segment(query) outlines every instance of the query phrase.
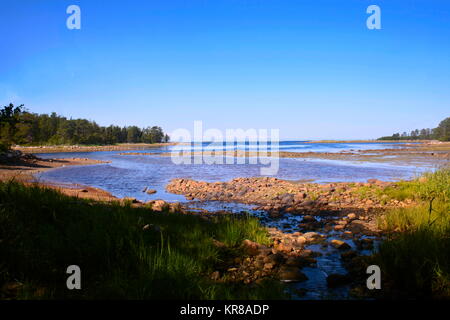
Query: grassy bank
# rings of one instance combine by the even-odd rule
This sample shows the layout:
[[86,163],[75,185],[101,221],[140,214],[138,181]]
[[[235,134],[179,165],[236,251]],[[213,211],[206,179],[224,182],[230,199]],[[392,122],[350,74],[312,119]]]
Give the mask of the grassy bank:
[[[262,243],[269,241],[266,232],[255,219],[247,218],[218,217],[211,221],[188,215],[153,212],[146,208],[135,208],[114,203],[104,203],[68,197],[52,190],[26,186],[13,182],[0,182],[0,278],[1,298],[36,299],[71,299],[123,298],[134,299],[161,298],[202,299],[259,299],[283,297],[281,287],[274,283],[263,283],[256,285],[245,285],[238,283],[218,283],[211,280],[209,275],[219,266],[242,254],[238,246],[245,238]],[[67,290],[66,285],[66,268],[70,265],[77,265],[81,268],[82,290]],[[225,247],[216,245],[214,240],[226,243]]]
[[388,285],[387,289],[390,295],[410,297],[446,298],[450,300],[450,168],[444,168],[433,173],[428,173],[417,179],[409,182],[401,182],[392,187],[387,188],[384,192],[384,196],[398,200],[411,199],[417,201],[419,205],[407,208],[394,209],[386,213],[379,222],[379,226],[389,234],[388,239],[381,244],[379,253],[376,258],[386,278]]

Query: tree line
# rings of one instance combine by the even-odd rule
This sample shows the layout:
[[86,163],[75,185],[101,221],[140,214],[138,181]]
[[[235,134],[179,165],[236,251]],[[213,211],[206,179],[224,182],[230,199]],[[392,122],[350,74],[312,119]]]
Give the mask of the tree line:
[[102,145],[121,143],[160,143],[169,141],[169,136],[163,132],[162,127],[156,126],[142,128],[135,126],[126,126],[122,127],[113,125],[106,127],[98,125],[95,121],[91,121],[84,119],[68,119],[53,112],[49,115],[32,113],[26,110],[23,105],[17,106],[10,104],[0,109],[0,144],[5,148],[13,144],[24,145],[58,145],[65,144]]
[[409,133],[407,132],[399,133],[395,133],[391,136],[387,136],[379,138],[378,140],[431,140],[450,141],[450,117],[445,118],[447,119],[442,120],[436,128],[417,129],[413,130]]

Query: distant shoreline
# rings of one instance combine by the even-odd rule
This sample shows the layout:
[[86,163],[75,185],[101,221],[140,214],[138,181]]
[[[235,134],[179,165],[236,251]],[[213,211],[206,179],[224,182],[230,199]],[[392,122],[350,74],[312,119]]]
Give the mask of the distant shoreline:
[[14,150],[18,150],[24,153],[30,153],[34,154],[45,153],[51,153],[74,152],[84,152],[107,151],[114,151],[137,150],[142,150],[161,147],[168,146],[176,145],[178,143],[156,143],[152,144],[140,143],[131,143],[111,145],[96,145],[92,146],[84,145],[65,145],[43,146],[17,146],[13,147]]
[[435,143],[438,141],[430,140],[309,140],[301,143],[388,143],[386,144],[393,143],[420,143],[422,144]]

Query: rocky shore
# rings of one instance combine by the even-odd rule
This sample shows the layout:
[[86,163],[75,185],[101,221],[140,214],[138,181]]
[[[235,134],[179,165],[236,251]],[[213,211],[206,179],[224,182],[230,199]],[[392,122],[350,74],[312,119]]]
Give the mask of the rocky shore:
[[125,144],[109,145],[90,146],[82,145],[70,145],[40,146],[17,146],[13,147],[14,150],[18,150],[24,153],[30,153],[34,154],[43,153],[49,153],[72,152],[84,152],[107,151],[114,151],[137,150],[143,150],[168,146],[176,145],[178,143],[156,143],[152,144],[140,143],[123,143]]
[[[166,187],[167,192],[184,195],[188,201],[216,201],[251,205],[254,210],[264,214],[261,220],[267,227],[270,243],[261,244],[245,239],[238,248],[230,248],[223,243],[216,241],[217,249],[232,253],[229,258],[218,265],[212,273],[207,275],[210,279],[220,282],[243,282],[247,284],[257,283],[269,279],[276,279],[285,282],[304,283],[309,280],[304,268],[320,269],[321,260],[331,252],[345,268],[346,272],[326,272],[326,287],[331,288],[350,286],[366,294],[363,286],[366,267],[370,258],[366,254],[374,249],[383,236],[378,228],[378,221],[383,218],[383,213],[386,209],[414,206],[414,201],[407,199],[403,201],[393,200],[384,195],[382,191],[387,188],[395,188],[395,183],[386,182],[371,179],[364,183],[336,183],[322,184],[291,181],[265,177],[254,178],[238,178],[225,182],[207,182],[181,178],[172,180]],[[144,202],[129,197],[118,199],[104,190],[76,185],[40,184],[44,186],[57,189],[63,193],[74,197],[116,202],[134,207],[150,209],[154,212],[196,215],[208,221],[213,221],[215,216],[236,214],[226,210],[210,211],[204,209],[194,210],[188,203],[168,202],[161,200],[152,200]],[[39,183],[32,176],[37,173],[66,165],[85,165],[104,162],[82,158],[56,159],[41,159],[31,155],[24,155],[10,163],[0,166],[0,179],[5,180],[13,178],[29,183]],[[145,225],[142,230],[158,230],[158,225]],[[157,191],[148,187],[141,191],[152,194]],[[241,253],[236,256],[236,250]]]
[[266,212],[269,217],[267,225],[277,220],[284,221],[277,227],[269,227],[268,231],[273,243],[269,246],[247,243],[242,244],[250,255],[246,258],[238,261],[226,270],[218,270],[210,276],[219,279],[234,279],[249,282],[268,277],[290,282],[308,281],[307,277],[302,271],[303,267],[315,268],[322,255],[331,253],[338,256],[339,263],[345,267],[346,272],[327,272],[326,277],[326,285],[330,288],[350,286],[358,296],[370,294],[365,287],[365,268],[369,265],[370,253],[384,236],[378,228],[378,221],[383,218],[383,214],[387,209],[414,206],[415,202],[407,199],[403,201],[391,200],[384,196],[380,196],[385,188],[395,188],[395,184],[372,179],[365,183],[335,183],[329,184],[299,183],[272,178],[238,178],[227,182],[218,182],[212,183],[187,179],[174,179],[167,186],[167,191],[185,195],[188,200],[236,202],[253,205],[255,210]]
[[216,182],[212,183],[187,179],[174,179],[165,187],[168,192],[185,195],[188,200],[198,199],[203,200],[214,200],[245,203],[258,205],[254,208],[264,210],[275,216],[285,213],[301,214],[308,213],[319,213],[323,211],[345,211],[358,209],[360,211],[367,212],[374,209],[398,206],[407,206],[412,204],[408,201],[402,202],[385,198],[379,198],[374,195],[362,195],[360,187],[373,187],[373,189],[381,189],[393,185],[393,183],[371,179],[366,183],[332,183],[328,184],[300,183],[267,177],[257,177],[253,178],[237,178],[227,182]]

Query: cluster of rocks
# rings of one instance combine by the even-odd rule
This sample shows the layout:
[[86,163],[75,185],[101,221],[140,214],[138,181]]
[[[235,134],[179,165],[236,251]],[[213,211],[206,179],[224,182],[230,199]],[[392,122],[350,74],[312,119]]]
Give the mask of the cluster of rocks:
[[272,216],[277,216],[285,212],[297,214],[301,214],[346,208],[359,208],[366,211],[375,208],[384,208],[390,206],[407,206],[408,203],[380,198],[373,193],[362,196],[357,189],[362,186],[370,186],[376,188],[383,188],[392,184],[373,179],[365,183],[336,183],[328,184],[296,183],[275,178],[265,177],[261,178],[237,178],[227,182],[216,182],[212,183],[187,179],[173,179],[166,187],[167,191],[177,194],[183,194],[189,200],[197,199],[202,200],[217,200],[258,205],[255,209],[268,211]]
[[31,154],[23,154],[21,151],[17,150],[6,150],[8,151],[0,152],[0,163],[12,163],[16,162],[25,161],[32,162],[38,160],[38,158]]
[[152,210],[153,211],[161,212],[165,211],[173,213],[178,212],[185,213],[183,206],[178,202],[167,202],[160,199],[156,200],[152,200],[145,202],[140,201],[133,197],[126,197],[119,200],[122,205],[129,204],[133,207],[144,207]]
[[[288,282],[300,282],[308,279],[301,269],[306,266],[314,266],[317,260],[314,259],[315,253],[310,250],[303,249],[301,244],[296,245],[288,250],[276,243],[272,246],[265,246],[249,240],[243,240],[242,247],[245,256],[236,258],[228,264],[225,269],[215,271],[209,276],[216,281],[237,281],[247,283],[258,282],[266,278],[270,278]],[[224,246],[224,244],[218,244],[218,246]]]
[[[274,242],[269,246],[262,245],[248,240],[244,240],[241,246],[245,254],[226,263],[224,268],[217,270],[210,274],[210,278],[215,281],[223,282],[230,281],[243,282],[247,284],[260,282],[267,278],[279,280],[285,282],[302,282],[309,279],[302,271],[303,267],[316,267],[317,262],[316,258],[322,254],[305,248],[306,245],[316,242],[323,242],[324,245],[330,245],[341,251],[341,257],[349,271],[347,274],[340,274],[332,273],[328,275],[326,279],[328,287],[332,288],[347,285],[360,276],[363,269],[367,264],[349,244],[344,241],[336,239],[328,240],[324,236],[314,232],[310,232],[303,234],[298,232],[291,234],[284,233],[275,228],[268,228],[269,234]],[[216,241],[217,247],[226,247],[225,244]]]

